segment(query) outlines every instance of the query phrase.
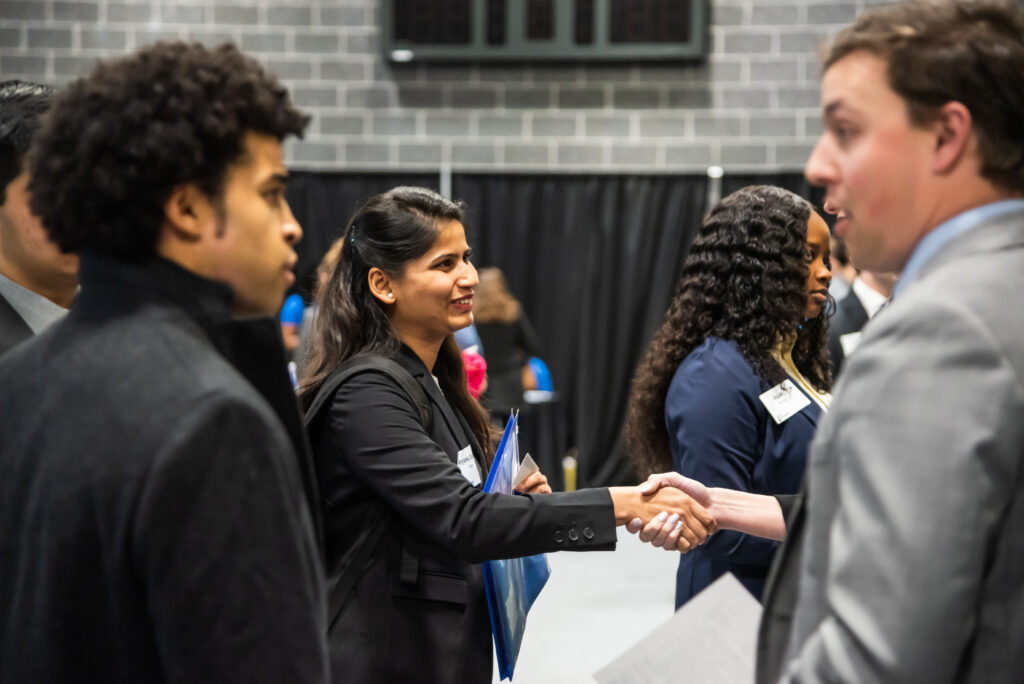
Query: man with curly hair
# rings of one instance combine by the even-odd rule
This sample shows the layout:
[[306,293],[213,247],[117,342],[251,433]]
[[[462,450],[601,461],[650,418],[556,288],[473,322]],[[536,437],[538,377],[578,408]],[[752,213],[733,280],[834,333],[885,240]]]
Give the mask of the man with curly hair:
[[867,270],[901,273],[890,305],[869,323],[839,382],[830,412],[820,426],[810,451],[803,498],[796,500],[783,525],[778,501],[737,492],[708,490],[680,476],[654,478],[683,487],[710,510],[722,528],[751,530],[752,522],[765,523],[760,534],[786,535],[769,576],[758,646],[758,682],[1019,682],[1024,672],[1024,534],[1024,308],[1013,300],[1024,288],[1024,44],[1024,9],[991,0],[903,2],[868,12],[837,36],[826,58],[821,86],[824,130],[805,168],[807,179],[826,188],[826,205],[841,216],[836,231],[847,240],[851,261]]
[[0,360],[0,659],[0,682],[322,682],[327,676],[321,559],[304,441],[274,315],[290,282],[301,231],[283,195],[287,178],[281,143],[287,135],[301,135],[309,118],[294,108],[283,86],[235,48],[163,43],[100,66],[58,95],[29,153],[31,206],[60,250],[80,253],[82,290],[66,318]]
[[52,98],[53,90],[47,86],[14,80],[0,83],[0,357],[19,342],[31,337],[64,316],[78,289],[76,255],[62,253],[47,236],[38,218],[29,208],[28,184],[29,178],[24,161],[32,137],[39,127],[40,120]]

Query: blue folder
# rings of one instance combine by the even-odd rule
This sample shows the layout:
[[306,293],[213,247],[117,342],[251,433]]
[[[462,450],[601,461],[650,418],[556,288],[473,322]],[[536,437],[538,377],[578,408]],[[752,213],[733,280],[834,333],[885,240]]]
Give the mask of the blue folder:
[[[527,614],[550,575],[550,567],[544,554],[517,558],[483,562],[483,574],[492,630],[497,656],[500,678],[511,680],[525,630]],[[485,484],[483,491],[514,494],[513,481],[519,467],[517,432],[517,412],[508,421]]]

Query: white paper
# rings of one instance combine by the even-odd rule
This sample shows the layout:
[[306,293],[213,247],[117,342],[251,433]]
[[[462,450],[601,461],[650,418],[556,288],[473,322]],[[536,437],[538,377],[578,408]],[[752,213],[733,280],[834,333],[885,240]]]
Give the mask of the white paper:
[[516,487],[532,474],[539,471],[539,467],[528,452],[522,461],[513,481],[513,488]]
[[757,633],[762,609],[758,602],[731,573],[726,573],[679,609],[672,618],[594,675],[599,684],[751,684],[754,680]]

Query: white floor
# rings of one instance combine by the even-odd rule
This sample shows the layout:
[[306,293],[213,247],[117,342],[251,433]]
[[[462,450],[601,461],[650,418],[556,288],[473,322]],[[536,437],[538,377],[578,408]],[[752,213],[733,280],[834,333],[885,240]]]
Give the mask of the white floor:
[[[548,554],[553,573],[530,613],[513,682],[526,684],[594,684],[592,674],[671,617],[674,607],[674,583],[678,555],[643,544],[620,527],[617,550],[612,552],[562,553]],[[496,664],[494,681],[499,682]]]

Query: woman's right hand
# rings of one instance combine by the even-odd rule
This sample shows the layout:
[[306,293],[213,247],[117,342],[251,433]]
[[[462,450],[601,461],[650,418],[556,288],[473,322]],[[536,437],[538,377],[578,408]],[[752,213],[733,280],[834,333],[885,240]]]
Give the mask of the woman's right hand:
[[688,551],[705,542],[708,536],[717,530],[717,526],[712,515],[692,497],[675,488],[667,487],[647,494],[642,486],[634,487],[609,487],[615,509],[616,524],[621,525],[636,519],[642,520],[645,524],[663,515],[666,542],[669,536],[676,538],[674,546],[681,551]]

